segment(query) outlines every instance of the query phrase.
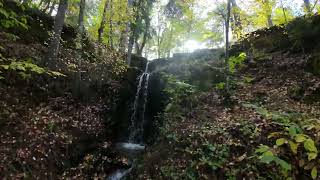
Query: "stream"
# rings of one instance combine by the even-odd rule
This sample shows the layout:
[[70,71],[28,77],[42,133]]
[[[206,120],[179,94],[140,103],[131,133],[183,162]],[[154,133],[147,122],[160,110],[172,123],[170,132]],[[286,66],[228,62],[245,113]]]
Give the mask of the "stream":
[[144,72],[139,78],[139,83],[137,87],[137,94],[136,92],[133,108],[133,112],[130,119],[131,123],[129,129],[129,136],[127,142],[122,142],[116,143],[116,150],[120,153],[124,154],[129,158],[131,166],[129,169],[119,169],[112,173],[107,179],[110,180],[120,180],[124,178],[131,172],[135,165],[135,158],[145,150],[145,146],[143,144],[143,135],[144,131],[145,115],[146,105],[148,97],[148,87],[150,75],[148,71],[149,63],[148,61]]

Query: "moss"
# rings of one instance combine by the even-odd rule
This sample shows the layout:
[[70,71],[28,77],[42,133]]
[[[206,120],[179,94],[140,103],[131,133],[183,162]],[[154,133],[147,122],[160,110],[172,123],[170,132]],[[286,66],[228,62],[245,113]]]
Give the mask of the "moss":
[[308,71],[314,74],[319,75],[320,75],[320,54],[316,54],[314,55],[308,60],[307,71]]

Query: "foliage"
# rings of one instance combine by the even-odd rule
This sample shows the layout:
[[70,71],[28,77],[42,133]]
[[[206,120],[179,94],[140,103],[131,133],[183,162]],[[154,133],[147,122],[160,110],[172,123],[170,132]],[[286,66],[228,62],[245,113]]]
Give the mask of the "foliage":
[[[277,138],[274,147],[270,148],[262,144],[256,152],[263,153],[260,157],[262,162],[266,163],[275,162],[284,170],[284,176],[288,177],[290,171],[292,174],[296,174],[302,170],[309,171],[310,175],[313,179],[317,179],[317,170],[320,166],[320,162],[318,162],[318,152],[317,145],[314,139],[307,135],[303,133],[301,128],[293,125],[285,129],[287,131],[275,132],[271,133],[267,138]],[[279,156],[282,156],[292,160],[289,163],[279,158]]]
[[183,82],[179,81],[173,76],[164,74],[163,76],[166,80],[167,81],[167,85],[164,91],[170,98],[169,102],[166,107],[165,110],[165,112],[179,112],[179,109],[177,109],[182,102],[186,102],[185,99],[189,97],[195,91],[193,86]]
[[219,84],[218,82],[215,86],[216,89],[220,90],[224,90],[225,88],[225,82],[220,82]]
[[[46,74],[54,77],[65,76],[65,75],[59,72],[48,70],[37,65],[33,63],[31,59],[28,59],[24,61],[17,61],[14,59],[8,59],[12,62],[8,63],[10,64],[0,65],[0,68],[8,72],[17,72],[20,76],[21,77],[26,80],[31,78],[33,73],[36,74],[40,75],[42,74]],[[3,73],[5,72],[0,72],[0,74]]]
[[245,60],[246,58],[246,54],[244,53],[240,53],[237,57],[233,56],[229,58],[228,62],[229,66],[229,70],[231,73],[235,73],[236,69],[236,68],[240,68],[242,64]]
[[313,179],[317,179],[317,170],[320,166],[320,162],[318,162],[318,153],[319,139],[317,136],[313,137],[314,135],[318,135],[320,131],[320,127],[318,124],[318,120],[301,118],[295,114],[292,115],[288,114],[274,112],[270,112],[264,108],[253,105],[247,104],[246,103],[245,107],[250,107],[255,109],[261,115],[268,119],[272,120],[271,124],[272,123],[279,125],[282,129],[281,131],[269,133],[268,139],[275,139],[273,148],[266,145],[260,145],[256,151],[259,156],[260,161],[263,163],[269,164],[273,162],[280,166],[280,171],[284,177],[289,177],[299,173],[301,171],[307,171]]
[[303,51],[308,50],[312,48],[317,43],[320,30],[320,24],[319,26],[320,19],[319,15],[314,17],[300,17],[289,23],[286,29],[287,29],[288,35],[290,39],[293,43],[295,45],[292,47]]
[[0,27],[3,28],[7,29],[12,28],[17,28],[22,27],[20,28],[28,29],[26,17],[22,16],[23,17],[18,16],[13,10],[5,8],[3,4],[3,0],[1,0],[0,3]]

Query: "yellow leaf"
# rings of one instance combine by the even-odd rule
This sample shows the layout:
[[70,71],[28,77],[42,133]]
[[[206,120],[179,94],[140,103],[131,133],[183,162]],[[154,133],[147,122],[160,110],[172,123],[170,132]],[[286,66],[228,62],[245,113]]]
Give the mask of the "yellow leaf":
[[314,159],[316,159],[317,155],[317,153],[315,153],[311,152],[313,153],[308,153],[308,160],[310,161]]
[[283,145],[286,141],[286,139],[282,138],[280,138],[276,140],[276,145],[279,146]]
[[294,154],[297,154],[298,144],[295,143],[291,141],[289,141],[290,148]]
[[306,138],[303,134],[298,134],[298,136],[297,134],[295,138],[296,142],[303,142],[307,139]]
[[317,152],[317,149],[313,140],[312,139],[308,139],[304,141],[304,146],[307,151],[312,152]]
[[317,168],[315,167],[313,167],[311,173],[311,175],[312,179],[316,179],[317,177]]

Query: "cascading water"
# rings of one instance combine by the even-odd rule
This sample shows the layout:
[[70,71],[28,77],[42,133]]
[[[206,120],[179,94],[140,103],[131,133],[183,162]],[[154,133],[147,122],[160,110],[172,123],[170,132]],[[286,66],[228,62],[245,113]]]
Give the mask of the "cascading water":
[[[145,118],[145,113],[148,95],[148,86],[150,74],[148,73],[148,69],[149,63],[147,63],[144,73],[139,77],[139,83],[137,88],[137,92],[135,98],[133,107],[133,111],[132,115],[130,119],[131,120],[131,124],[129,128],[129,135],[128,142],[122,143],[118,143],[116,147],[119,151],[126,153],[128,157],[132,158],[133,157],[138,153],[144,150],[145,146],[140,144],[144,143],[143,142],[144,124]],[[127,169],[120,169],[115,172],[108,177],[109,180],[119,180],[121,179],[131,172],[132,168],[134,167],[134,163],[132,163],[131,168]]]
[[149,63],[147,63],[146,68],[144,72],[139,78],[139,82],[136,95],[135,98],[133,110],[134,110],[132,115],[131,118],[131,122],[129,139],[129,143],[142,143],[143,141],[143,132],[144,128],[145,112],[147,100],[148,90],[148,85],[150,73],[149,75],[148,70]]

